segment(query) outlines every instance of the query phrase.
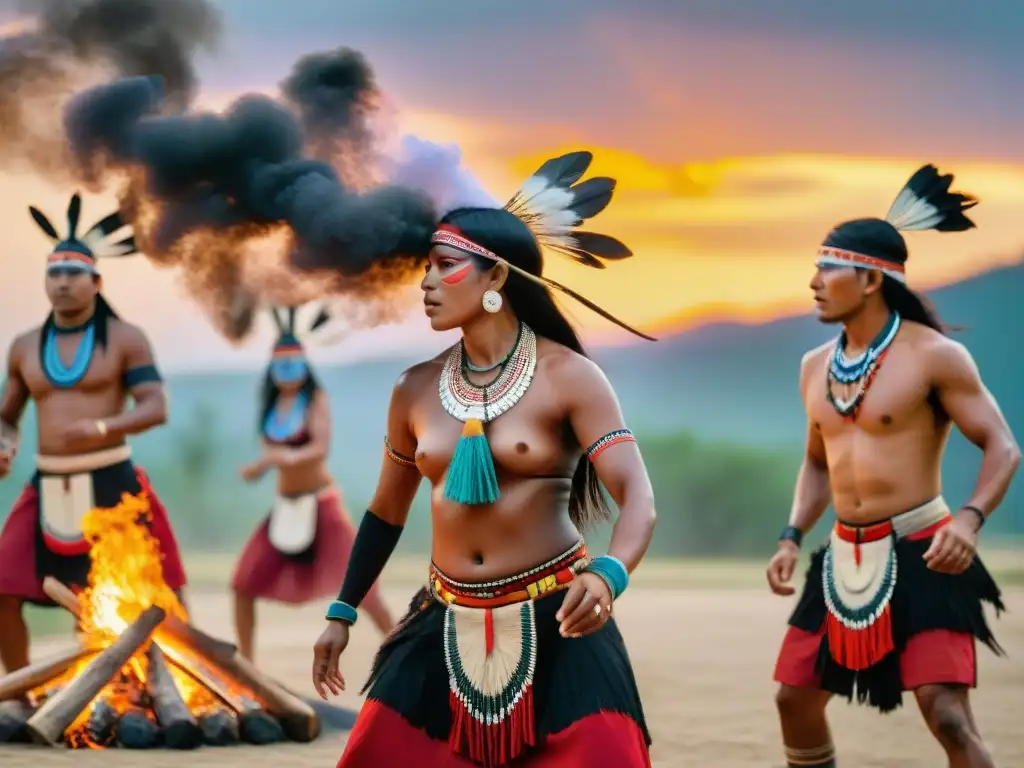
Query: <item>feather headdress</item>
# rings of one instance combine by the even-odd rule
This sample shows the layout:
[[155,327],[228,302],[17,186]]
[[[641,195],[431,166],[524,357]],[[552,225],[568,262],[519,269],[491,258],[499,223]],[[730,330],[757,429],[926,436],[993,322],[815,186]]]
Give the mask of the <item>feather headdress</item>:
[[[588,267],[605,269],[605,261],[621,260],[633,256],[632,251],[624,244],[611,236],[577,229],[582,223],[603,211],[612,199],[616,184],[614,178],[594,177],[580,182],[593,160],[592,152],[577,151],[547,160],[527,180],[505,205],[504,209],[518,218],[528,227],[541,248],[550,250]],[[657,340],[633,328],[566,286],[548,278],[530,273],[466,237],[453,226],[442,224],[433,235],[432,243],[445,245],[506,264],[510,270],[529,280],[569,296],[615,324],[642,338],[653,341]]]
[[333,302],[328,301],[295,307],[274,307],[269,310],[278,332],[278,337],[275,343],[275,349],[282,347],[301,347],[311,343],[318,346],[325,346],[339,341],[345,334],[345,329],[339,321]]
[[906,263],[908,252],[901,231],[918,231],[931,229],[941,232],[958,232],[974,228],[975,224],[964,212],[977,205],[978,200],[971,195],[949,191],[954,178],[952,174],[940,174],[935,165],[927,164],[918,169],[905,184],[896,197],[884,219],[868,218],[844,222],[833,229],[819,249],[817,263],[821,265],[848,266],[876,269],[900,282],[906,283]]
[[78,234],[81,210],[81,196],[76,192],[71,198],[67,210],[67,232],[62,236],[47,217],[36,207],[30,206],[29,211],[36,224],[55,243],[48,258],[48,266],[72,263],[87,271],[96,272],[96,259],[125,256],[137,253],[134,238],[118,210],[110,214],[94,224],[82,234]]

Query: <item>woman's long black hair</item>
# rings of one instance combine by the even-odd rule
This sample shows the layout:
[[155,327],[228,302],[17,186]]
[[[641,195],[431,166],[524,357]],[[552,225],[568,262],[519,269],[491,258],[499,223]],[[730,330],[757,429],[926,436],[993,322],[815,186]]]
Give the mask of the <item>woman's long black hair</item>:
[[[465,237],[499,255],[512,264],[534,275],[542,274],[543,258],[539,247],[529,228],[515,215],[503,209],[487,208],[462,208],[449,212],[440,223],[456,226]],[[538,335],[566,347],[583,356],[587,354],[577,333],[559,309],[547,288],[510,271],[502,292],[516,317],[530,327]],[[581,533],[596,523],[612,518],[597,475],[585,453],[580,459],[573,475],[569,505],[570,517]],[[475,257],[484,268],[493,268],[494,262],[482,257]]]

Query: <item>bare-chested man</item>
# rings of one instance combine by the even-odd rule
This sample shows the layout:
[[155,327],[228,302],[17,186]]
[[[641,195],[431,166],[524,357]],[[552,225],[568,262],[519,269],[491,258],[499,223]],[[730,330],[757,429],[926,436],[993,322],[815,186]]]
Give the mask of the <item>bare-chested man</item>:
[[[28,664],[28,632],[21,612],[24,601],[52,606],[42,589],[42,580],[50,574],[71,587],[85,587],[90,566],[88,542],[82,536],[81,519],[90,508],[116,506],[124,493],[148,495],[151,519],[149,524],[162,549],[164,578],[172,589],[180,590],[186,579],[165,510],[153,492],[144,473],[133,465],[125,438],[165,423],[167,408],[163,388],[148,341],[140,329],[121,320],[102,297],[96,257],[134,253],[133,239],[111,242],[123,223],[115,212],[81,235],[77,234],[81,199],[75,194],[68,208],[68,234],[63,238],[40,211],[30,209],[38,225],[57,243],[48,259],[45,288],[53,310],[43,325],[16,338],[9,349],[6,380],[0,400],[0,425],[8,438],[0,448],[0,479],[8,474],[17,448],[17,425],[30,398],[35,402],[38,426],[37,471],[13,508],[0,536],[0,660],[9,672]],[[136,406],[125,411],[126,394],[131,394]]]
[[[961,231],[974,226],[963,212],[976,201],[948,191],[952,178],[927,165],[912,176],[884,219],[860,219],[836,226],[820,249],[812,287],[820,321],[844,326],[838,339],[808,353],[801,364],[800,386],[808,420],[807,451],[799,473],[790,520],[766,573],[773,592],[788,596],[802,538],[832,501],[838,518],[828,545],[814,555],[801,598],[794,612],[776,664],[777,702],[789,766],[836,766],[825,709],[832,694],[853,697],[887,713],[900,705],[903,691],[913,691],[926,722],[954,768],[993,766],[992,760],[978,733],[967,695],[976,682],[975,639],[999,650],[985,620],[983,601],[1002,609],[999,590],[975,554],[978,531],[1005,495],[1021,455],[1006,422],[965,347],[947,337],[933,311],[905,285],[906,244],[899,230]],[[974,493],[952,515],[941,494],[941,458],[952,424],[984,452],[980,475]]]

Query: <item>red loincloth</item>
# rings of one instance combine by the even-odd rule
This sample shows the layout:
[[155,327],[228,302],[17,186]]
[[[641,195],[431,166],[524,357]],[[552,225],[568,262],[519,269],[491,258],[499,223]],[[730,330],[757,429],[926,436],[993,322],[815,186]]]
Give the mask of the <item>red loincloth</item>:
[[[32,602],[50,606],[55,604],[44,592],[36,567],[36,542],[39,525],[39,495],[30,482],[13,506],[0,535],[0,595],[16,596]],[[163,574],[165,582],[174,590],[180,590],[186,583],[186,577],[179,550],[166,510],[154,491],[145,472],[140,467],[135,467],[136,475],[142,490],[148,497],[151,516],[150,531],[159,542],[163,558]],[[68,586],[82,588],[85,584]]]
[[[631,717],[613,712],[601,712],[583,718],[561,731],[548,735],[536,751],[514,762],[518,768],[650,768],[651,762],[643,731]],[[431,739],[424,731],[414,728],[397,713],[378,701],[367,699],[362,708],[336,768],[379,768],[406,764],[418,768],[476,768],[478,764],[452,752],[447,740]]]
[[[976,664],[976,645],[974,635],[946,630],[929,630],[911,636],[899,658],[902,690],[910,691],[926,685],[941,684],[975,686],[977,677]],[[821,681],[815,667],[824,634],[824,627],[816,634],[790,625],[783,641],[776,664],[774,678],[777,682],[794,687],[818,688]]]
[[[335,490],[320,494],[318,501],[315,550],[308,562],[289,557],[279,551],[271,544],[268,534],[269,518],[264,520],[251,535],[237,562],[231,582],[232,589],[242,595],[292,604],[299,604],[335,596],[343,580],[356,534],[356,529],[344,511],[340,496]],[[369,601],[380,592],[376,582],[368,595]]]

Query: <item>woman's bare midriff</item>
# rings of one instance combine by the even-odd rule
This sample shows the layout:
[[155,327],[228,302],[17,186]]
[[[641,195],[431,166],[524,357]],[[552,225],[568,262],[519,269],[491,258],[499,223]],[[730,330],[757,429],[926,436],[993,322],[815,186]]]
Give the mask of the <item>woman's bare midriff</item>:
[[580,540],[580,535],[567,513],[571,479],[567,478],[516,478],[502,484],[501,496],[495,504],[484,507],[469,507],[444,500],[443,483],[434,488],[432,495],[433,546],[432,561],[444,574],[458,581],[469,582],[487,581],[524,572],[565,552]]
[[319,492],[331,485],[333,481],[322,459],[290,467],[278,469],[278,494],[285,497],[295,497]]

